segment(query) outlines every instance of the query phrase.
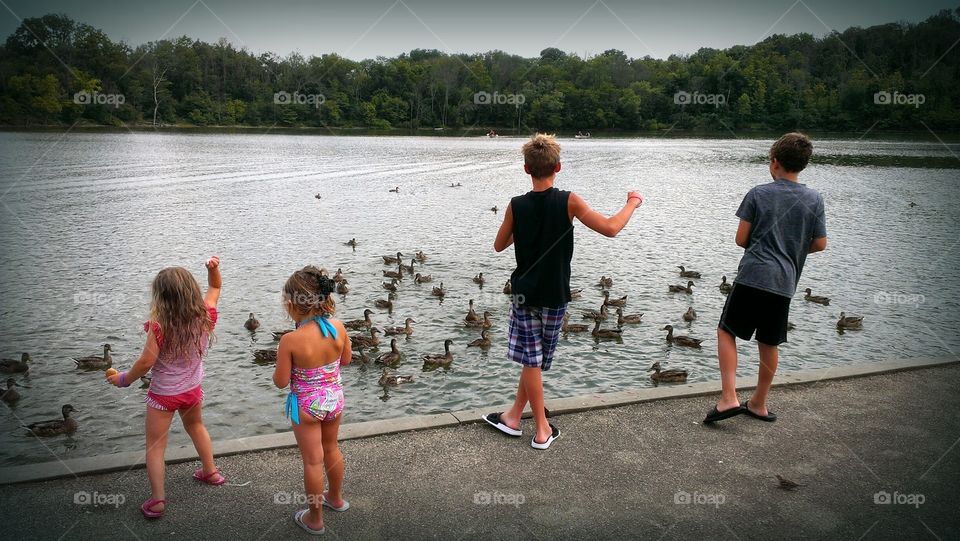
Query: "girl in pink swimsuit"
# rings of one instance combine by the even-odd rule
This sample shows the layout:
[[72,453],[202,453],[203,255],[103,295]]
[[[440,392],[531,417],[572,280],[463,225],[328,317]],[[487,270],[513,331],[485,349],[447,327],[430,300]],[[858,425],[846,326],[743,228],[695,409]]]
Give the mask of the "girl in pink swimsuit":
[[[296,524],[312,535],[324,532],[322,510],[324,506],[336,511],[345,511],[350,505],[342,496],[344,465],[337,439],[344,399],[339,367],[350,362],[352,353],[349,339],[342,323],[331,317],[336,310],[332,296],[336,284],[314,266],[308,266],[294,273],[287,281],[283,290],[284,306],[288,314],[297,324],[297,329],[284,335],[280,341],[273,381],[279,389],[290,387],[285,409],[291,423],[303,459],[305,491],[310,507],[296,511],[294,518]],[[329,490],[324,493],[324,472],[329,480]]]
[[215,466],[211,439],[202,421],[203,391],[201,385],[204,375],[203,360],[218,314],[216,309],[222,285],[218,257],[212,257],[206,263],[208,283],[207,294],[202,294],[198,284],[189,271],[181,267],[172,267],[161,270],[152,282],[151,318],[143,327],[147,334],[143,353],[128,371],[107,376],[108,381],[117,387],[126,387],[150,371],[153,375],[146,398],[146,468],[151,487],[151,497],[140,506],[144,516],[151,519],[160,518],[165,510],[165,465],[164,456],[169,429],[175,413],[179,413],[185,429],[191,438],[203,466],[194,472],[193,479],[211,485],[222,485],[227,481]]

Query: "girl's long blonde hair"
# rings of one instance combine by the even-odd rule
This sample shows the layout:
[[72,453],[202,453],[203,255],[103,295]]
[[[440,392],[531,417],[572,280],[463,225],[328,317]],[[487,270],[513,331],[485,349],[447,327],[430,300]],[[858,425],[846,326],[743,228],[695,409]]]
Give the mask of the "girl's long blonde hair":
[[149,318],[160,325],[163,340],[161,350],[179,357],[189,356],[194,352],[202,354],[205,346],[200,342],[206,332],[212,340],[213,323],[199,286],[192,274],[182,267],[169,267],[160,271],[152,282],[152,299]]

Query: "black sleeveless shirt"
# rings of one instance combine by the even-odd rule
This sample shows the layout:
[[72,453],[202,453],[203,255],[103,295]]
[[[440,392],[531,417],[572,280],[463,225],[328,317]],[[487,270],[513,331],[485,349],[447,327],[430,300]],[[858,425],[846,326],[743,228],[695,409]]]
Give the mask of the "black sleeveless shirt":
[[560,307],[570,301],[570,281],[573,250],[573,227],[568,215],[568,201],[570,192],[551,188],[541,192],[531,191],[523,195],[512,198],[511,207],[513,218],[513,235],[517,267],[511,276],[512,292],[517,305],[534,307]]

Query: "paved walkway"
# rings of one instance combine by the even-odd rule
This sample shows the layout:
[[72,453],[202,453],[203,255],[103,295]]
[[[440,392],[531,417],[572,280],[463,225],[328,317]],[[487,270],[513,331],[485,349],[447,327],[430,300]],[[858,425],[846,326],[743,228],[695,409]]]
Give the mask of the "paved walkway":
[[[755,539],[759,538],[902,539],[960,539],[960,365],[940,367],[774,390],[772,407],[781,417],[772,425],[741,416],[711,429],[698,423],[716,397],[683,398],[555,417],[563,435],[547,453],[530,449],[528,438],[509,439],[480,424],[347,441],[341,445],[347,462],[347,496],[353,507],[344,514],[326,514],[327,536],[332,539]],[[144,470],[0,487],[3,539],[305,539],[291,519],[302,486],[301,467],[295,449],[228,456],[217,461],[233,484],[218,488],[202,486],[190,480],[193,462],[168,467],[168,512],[162,520],[148,523],[141,517],[138,506],[149,494]],[[126,501],[117,507],[74,504],[78,492],[106,501],[120,493]],[[778,488],[777,474],[802,485],[791,491]]]

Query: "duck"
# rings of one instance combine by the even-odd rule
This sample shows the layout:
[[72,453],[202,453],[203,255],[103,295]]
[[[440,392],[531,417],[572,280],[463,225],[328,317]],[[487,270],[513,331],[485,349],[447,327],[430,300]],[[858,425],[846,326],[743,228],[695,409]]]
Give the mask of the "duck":
[[595,325],[593,329],[591,334],[597,339],[617,339],[621,337],[622,331],[621,329],[600,329],[601,321],[599,318],[595,320]]
[[250,312],[248,318],[244,324],[244,326],[247,330],[252,332],[258,329],[261,323],[255,317],[254,313]]
[[608,290],[604,290],[603,295],[604,299],[603,304],[607,306],[616,306],[621,307],[626,305],[627,297],[626,295],[618,299],[610,299]]
[[24,373],[28,371],[29,367],[27,363],[31,361],[29,353],[24,352],[21,356],[21,360],[19,361],[12,359],[4,359],[0,360],[0,373]]
[[622,308],[617,308],[618,321],[617,322],[619,327],[625,324],[640,324],[644,313],[632,314],[624,315]]
[[694,284],[694,282],[689,280],[686,286],[680,285],[669,285],[669,291],[672,292],[677,293],[684,292],[682,293],[692,294],[692,287]]
[[285,329],[283,330],[277,331],[273,331],[271,332],[272,336],[275,341],[279,341],[284,335],[288,333],[293,332],[294,329]]
[[831,300],[827,297],[821,296],[813,296],[811,288],[806,288],[804,298],[807,301],[826,306],[828,306]]
[[314,197],[319,200],[323,198],[322,197],[320,193],[316,193]]
[[608,316],[607,312],[607,308],[605,304],[602,304],[599,311],[595,310],[586,310],[582,311],[583,319],[595,319],[606,320]]
[[6,403],[11,405],[15,403],[20,399],[20,395],[14,387],[18,385],[17,384],[14,378],[8,378],[6,382],[7,388],[0,393],[0,399]]
[[689,373],[686,370],[676,369],[661,370],[660,361],[654,363],[647,371],[653,371],[654,373],[650,375],[650,379],[655,382],[686,382]]
[[399,264],[399,269],[401,273],[405,271],[412,276],[414,273],[414,266],[416,262],[416,259],[411,259],[410,265]]
[[103,344],[104,352],[102,356],[94,355],[73,359],[76,364],[77,368],[92,369],[97,369],[104,370],[112,366],[111,348],[110,344]]
[[401,252],[397,252],[396,256],[381,256],[383,260],[383,264],[398,264],[402,261],[403,255]]
[[386,309],[388,310],[388,313],[392,313],[393,305],[392,300],[386,299],[387,300],[381,299],[374,300],[374,304],[377,308]]
[[701,279],[701,273],[694,271],[687,271],[684,266],[681,265],[677,267],[680,269],[680,277]]
[[254,358],[255,362],[262,364],[275,364],[277,361],[277,350],[271,349],[260,349],[254,351]]
[[398,335],[402,334],[408,336],[412,335],[414,331],[411,323],[416,323],[416,321],[412,318],[409,317],[405,319],[403,327],[386,327],[384,333],[386,335]]
[[367,364],[370,360],[364,351],[365,349],[362,345],[356,348],[357,351],[353,351],[351,357],[351,362],[359,362],[363,364]]
[[490,320],[491,312],[485,311],[483,314],[483,319],[476,321],[465,321],[465,326],[475,328],[481,328],[488,329],[492,326],[492,322]]
[[613,286],[613,281],[612,277],[601,276],[601,280],[600,278],[598,285],[603,289],[610,288]]
[[345,245],[350,246],[355,248],[357,245],[358,244],[356,238],[353,238],[345,243],[344,242]]
[[511,295],[512,293],[512,285],[510,280],[508,279],[505,283],[504,287],[503,288],[503,293],[507,295]]
[[380,341],[377,335],[381,331],[375,327],[371,327],[369,331],[369,336],[361,334],[350,336],[351,343],[355,348],[361,345],[365,347],[373,347],[378,345]]
[[380,355],[376,358],[375,362],[382,365],[394,367],[400,363],[401,359],[401,353],[397,346],[397,339],[391,339],[391,350]]
[[464,318],[464,321],[469,322],[467,323],[474,322],[479,322],[481,319],[474,310],[474,300],[470,298],[469,303],[468,312]]
[[423,275],[417,272],[413,281],[418,284],[423,283],[428,283],[433,281],[432,275]]
[[571,288],[569,292],[571,300],[581,298],[583,290],[581,289],[573,289]]
[[421,263],[427,260],[428,256],[422,251],[417,251],[414,257],[417,261]]
[[449,367],[453,360],[453,356],[450,351],[450,347],[454,341],[448,339],[444,341],[445,354],[428,354],[422,356],[424,367]]
[[683,315],[682,318],[684,321],[691,322],[697,319],[697,314],[691,305]]
[[565,333],[574,333],[585,332],[588,330],[588,326],[584,324],[573,324],[569,323],[569,313],[565,313],[562,324],[561,331]]
[[841,312],[839,318],[836,325],[838,329],[862,329],[863,316],[846,316],[845,312]]
[[77,420],[69,416],[72,412],[79,412],[71,404],[62,405],[61,411],[63,418],[33,423],[25,427],[36,436],[41,437],[48,437],[63,434],[72,434],[77,430],[78,426]]
[[332,278],[336,283],[344,282],[346,281],[341,268],[338,268],[336,273],[335,274]]
[[395,271],[382,271],[383,277],[391,278],[393,279],[402,280],[403,274],[402,266],[398,265],[398,269]]
[[483,279],[483,274],[484,273],[480,272],[472,279],[474,283],[480,285],[481,287],[484,285],[485,281],[484,277]]
[[489,209],[489,210],[495,213],[499,210],[497,206],[494,206]]
[[786,327],[787,330],[790,331],[795,330],[796,326],[795,324],[789,321],[788,320]]
[[372,327],[372,321],[370,317],[374,312],[369,309],[365,309],[363,313],[363,319],[358,319],[342,322],[345,328],[353,330],[359,330],[359,329]]
[[390,282],[381,282],[383,289],[393,292],[397,292],[397,284],[398,282],[396,278],[392,278]]
[[399,193],[399,188],[397,185],[394,189],[390,189],[389,192],[392,193]]
[[726,294],[730,293],[732,289],[732,284],[727,281],[727,277],[723,274],[721,283],[719,285],[719,289],[721,293]]
[[432,292],[431,295],[433,296],[440,297],[444,297],[446,293],[443,286],[443,282],[441,282],[439,286],[440,287],[435,286],[432,288]]
[[149,373],[139,378],[141,385],[140,389],[148,389],[153,380],[153,375]]
[[681,346],[695,348],[699,349],[701,346],[702,339],[696,339],[686,336],[674,336],[673,331],[674,330],[672,325],[666,325],[662,330],[668,331],[666,339],[669,343]]
[[479,347],[485,350],[491,348],[491,341],[489,337],[489,332],[486,328],[481,331],[481,337],[472,341],[468,343],[467,347]]
[[403,375],[389,374],[387,369],[385,366],[377,383],[381,386],[395,386],[407,383],[413,382],[414,380],[413,376],[409,375]]
[[346,295],[349,291],[348,282],[345,278],[344,280],[337,282],[335,290],[337,294]]

